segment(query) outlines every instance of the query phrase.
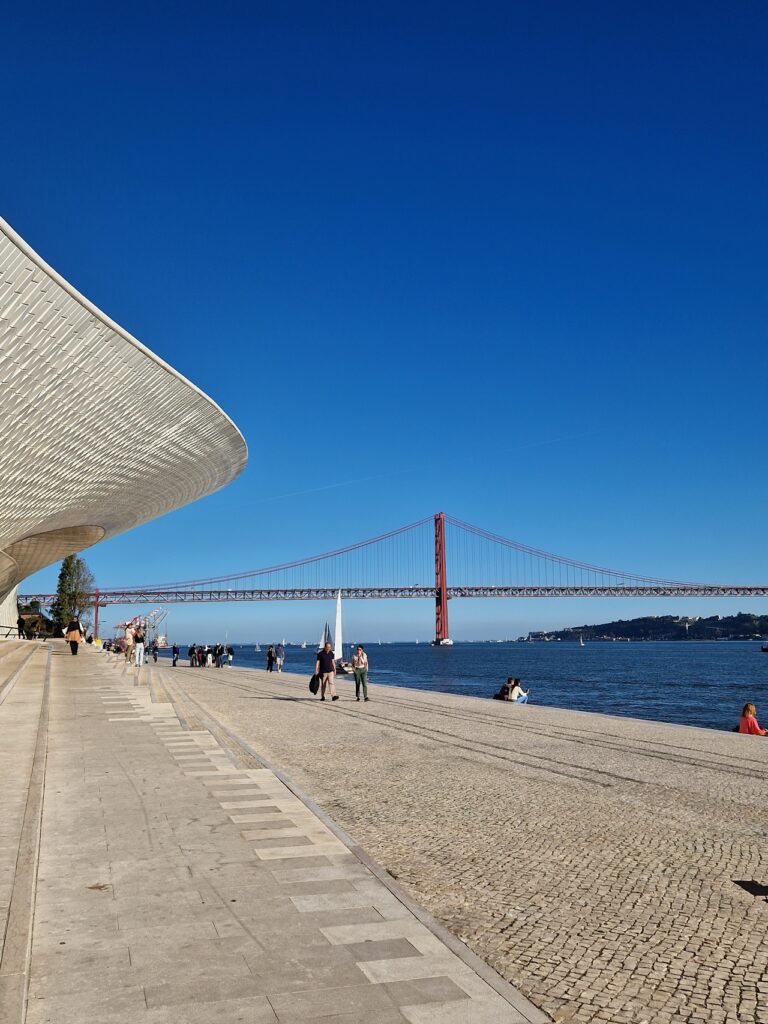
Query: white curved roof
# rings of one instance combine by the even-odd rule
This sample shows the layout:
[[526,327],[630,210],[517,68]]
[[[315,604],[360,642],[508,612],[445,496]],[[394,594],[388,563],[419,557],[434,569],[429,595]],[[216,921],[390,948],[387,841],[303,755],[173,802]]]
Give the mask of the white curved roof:
[[0,529],[0,604],[24,576],[64,556],[213,492],[237,477],[247,461],[246,441],[228,416],[203,392],[111,320],[52,269],[0,217]]

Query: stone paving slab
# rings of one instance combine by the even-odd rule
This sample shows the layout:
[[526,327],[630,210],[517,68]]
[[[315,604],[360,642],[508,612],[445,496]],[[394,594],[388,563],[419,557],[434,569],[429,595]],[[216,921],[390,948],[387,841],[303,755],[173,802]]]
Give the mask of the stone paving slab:
[[[86,651],[75,659],[59,643],[52,662],[45,787],[26,1018],[32,1024],[211,1024],[314,1021],[367,1024],[441,1020],[443,1011],[462,1024],[538,1024],[548,1019],[531,1005],[513,1006],[430,933],[320,819],[272,771],[242,766],[204,729],[186,730],[170,704],[151,702],[161,688],[134,684],[136,674],[113,669],[102,655]],[[18,736],[15,758],[8,759],[22,775],[31,753],[23,722],[0,708],[0,726]],[[402,958],[400,974],[392,965]]]

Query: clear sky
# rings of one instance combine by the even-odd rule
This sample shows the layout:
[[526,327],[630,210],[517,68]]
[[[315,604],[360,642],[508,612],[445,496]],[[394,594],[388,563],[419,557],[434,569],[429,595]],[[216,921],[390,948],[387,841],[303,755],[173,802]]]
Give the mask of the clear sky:
[[[9,5],[3,14],[3,151],[0,163],[2,214],[40,254],[96,304],[220,402],[246,435],[251,461],[242,478],[219,494],[94,548],[86,556],[102,586],[219,575],[329,550],[442,510],[503,535],[584,560],[669,578],[767,583],[765,427],[766,356],[768,12],[760,3],[338,3],[171,3]],[[645,613],[766,611],[766,602],[451,602],[453,636],[482,637]],[[330,608],[299,604],[171,608],[172,633],[180,639],[211,639],[225,627],[236,639],[316,636]],[[356,635],[429,639],[434,627],[429,603],[350,604],[347,614]],[[57,567],[38,573],[22,589],[53,588]]]

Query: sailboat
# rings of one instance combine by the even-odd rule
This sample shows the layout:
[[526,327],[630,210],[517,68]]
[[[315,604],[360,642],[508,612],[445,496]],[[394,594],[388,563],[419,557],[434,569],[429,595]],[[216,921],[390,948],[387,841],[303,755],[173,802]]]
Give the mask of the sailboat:
[[300,644],[301,649],[306,649],[307,647],[307,641],[305,640]]
[[261,652],[261,648],[259,644],[257,643],[255,646],[255,651],[256,653],[260,653]]
[[332,637],[329,625],[327,621],[321,634],[319,645],[319,649],[322,649],[326,643],[333,643]]
[[337,594],[334,646],[334,656],[336,660],[337,669],[337,673],[344,674],[348,674],[352,671],[350,663],[344,662],[343,657],[342,622],[342,612],[341,589]]
[[583,635],[580,635],[580,647],[584,647],[585,646],[583,638]]

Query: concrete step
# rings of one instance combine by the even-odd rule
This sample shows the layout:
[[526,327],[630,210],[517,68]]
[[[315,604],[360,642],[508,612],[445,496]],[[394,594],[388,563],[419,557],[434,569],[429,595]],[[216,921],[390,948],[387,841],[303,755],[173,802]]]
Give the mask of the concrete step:
[[47,717],[45,713],[49,656],[47,647],[30,643],[28,649],[15,652],[15,658],[3,659],[4,670],[14,667],[12,674],[6,677],[0,710],[0,836],[0,1020],[15,1024],[22,1021],[29,974],[29,950],[31,939],[33,898],[36,875],[45,762]]

